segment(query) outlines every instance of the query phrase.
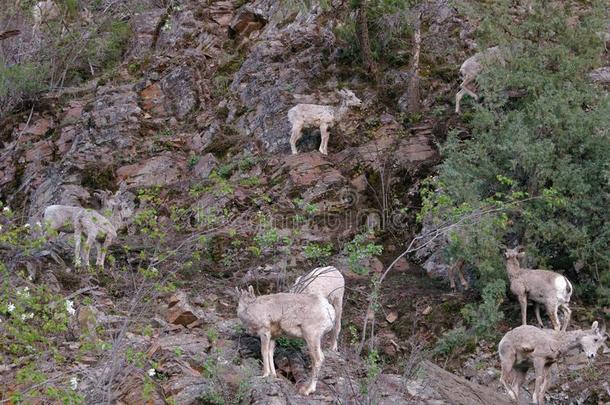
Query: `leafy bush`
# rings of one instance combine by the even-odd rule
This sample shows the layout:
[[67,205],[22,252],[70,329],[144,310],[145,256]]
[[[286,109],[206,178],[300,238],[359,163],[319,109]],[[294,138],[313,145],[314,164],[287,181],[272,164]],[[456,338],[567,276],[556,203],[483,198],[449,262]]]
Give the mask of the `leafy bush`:
[[364,266],[368,260],[383,253],[383,246],[374,244],[372,240],[372,234],[368,234],[359,234],[345,246],[345,250],[348,256],[348,265],[353,272],[359,274],[368,274],[368,268]]
[[332,252],[332,244],[327,244],[309,243],[304,247],[303,252],[305,257],[310,260],[314,262],[316,266],[322,266],[328,263],[327,259],[331,256]]
[[[467,3],[466,12],[481,22],[478,34],[482,47],[499,44],[506,49],[506,64],[486,66],[479,79],[481,102],[477,103],[471,117],[472,137],[463,141],[455,135],[450,136],[442,149],[445,159],[441,166],[434,201],[448,211],[438,210],[437,217],[447,218],[453,215],[496,207],[497,230],[490,229],[490,223],[468,229],[468,238],[461,234],[460,252],[479,270],[481,292],[496,279],[502,269],[501,244],[517,241],[527,247],[530,264],[562,271],[572,268],[577,260],[585,265],[578,276],[570,275],[577,283],[600,286],[594,289],[599,303],[608,302],[608,263],[610,259],[610,218],[607,213],[610,191],[607,163],[610,159],[610,129],[607,124],[610,108],[607,95],[587,79],[587,72],[599,65],[603,44],[595,33],[603,30],[605,14],[604,1],[593,1],[589,9],[579,14],[577,24],[565,24],[574,15],[570,3],[534,3],[534,12],[522,15],[516,25],[510,12],[513,2],[506,0],[495,0],[489,4]],[[485,242],[482,257],[481,240]],[[509,99],[508,94],[520,95]]]
[[32,98],[35,94],[48,88],[46,81],[48,70],[45,65],[34,62],[25,62],[20,64],[9,66],[0,57],[0,115],[5,111],[7,111],[25,100]]

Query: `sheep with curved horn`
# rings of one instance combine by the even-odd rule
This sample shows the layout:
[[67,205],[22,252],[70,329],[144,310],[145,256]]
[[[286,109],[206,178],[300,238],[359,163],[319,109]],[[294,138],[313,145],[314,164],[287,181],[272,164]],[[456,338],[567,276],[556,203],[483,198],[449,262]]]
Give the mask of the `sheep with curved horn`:
[[282,335],[287,335],[292,337],[303,338],[306,342],[312,362],[312,372],[309,382],[298,390],[301,394],[308,395],[315,391],[318,377],[324,358],[321,346],[322,336],[332,329],[335,319],[335,312],[333,307],[326,299],[319,295],[284,293],[273,294],[256,297],[253,289],[250,285],[247,291],[236,288],[238,300],[237,315],[252,334],[259,336],[261,341],[261,352],[263,363],[263,377],[272,376],[277,377],[273,357],[275,346],[275,339]]

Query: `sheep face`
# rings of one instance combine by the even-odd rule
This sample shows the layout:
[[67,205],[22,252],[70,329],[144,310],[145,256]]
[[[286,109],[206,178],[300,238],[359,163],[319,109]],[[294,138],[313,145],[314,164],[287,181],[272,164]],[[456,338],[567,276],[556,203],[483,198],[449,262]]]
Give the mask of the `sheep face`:
[[362,102],[351,90],[345,89],[339,91],[339,93],[344,101],[345,105],[348,106],[360,107],[362,104]]
[[510,260],[511,259],[520,259],[524,257],[525,255],[524,253],[519,251],[519,247],[512,249],[506,249],[505,253],[504,254],[506,259]]
[[596,320],[592,325],[591,329],[588,334],[582,337],[579,342],[582,349],[586,356],[590,359],[594,359],[600,347],[604,346],[608,336],[605,331],[605,327],[600,329]]

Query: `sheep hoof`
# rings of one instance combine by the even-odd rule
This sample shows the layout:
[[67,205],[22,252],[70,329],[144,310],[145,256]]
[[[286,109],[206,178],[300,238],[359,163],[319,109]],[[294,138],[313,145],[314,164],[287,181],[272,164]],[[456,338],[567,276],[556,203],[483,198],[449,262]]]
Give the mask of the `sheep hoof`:
[[304,386],[300,388],[299,387],[298,393],[304,396],[307,396],[316,390],[313,388],[309,386]]

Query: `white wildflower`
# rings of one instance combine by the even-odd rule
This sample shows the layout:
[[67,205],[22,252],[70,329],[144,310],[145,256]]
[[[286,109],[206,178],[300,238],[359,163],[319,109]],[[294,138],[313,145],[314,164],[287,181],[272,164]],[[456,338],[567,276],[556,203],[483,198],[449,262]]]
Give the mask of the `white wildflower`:
[[24,228],[27,229],[31,228],[30,227],[30,225],[31,224],[28,223],[24,224]]
[[7,309],[9,313],[13,312],[16,308],[15,305],[10,302],[9,303],[7,307]]
[[66,300],[66,308],[67,312],[71,315],[74,315],[76,311],[75,310],[73,305],[73,301],[69,300]]
[[151,377],[155,376],[156,372],[154,368],[152,368],[147,371],[147,374]]
[[10,212],[10,208],[9,206],[5,206],[3,209],[3,212],[6,213]]
[[30,296],[29,293],[29,287],[25,287],[21,290],[17,290],[16,292],[18,296],[22,296],[26,298],[28,298]]
[[31,281],[29,282],[33,281],[33,276],[32,275],[28,275],[27,279],[29,280],[27,281]]
[[37,221],[35,224],[37,228],[42,228],[42,225],[40,221]]
[[28,314],[22,314],[21,316],[21,320],[24,321],[29,320],[27,319],[32,319],[34,316],[33,312]]
[[78,385],[78,381],[77,377],[72,377],[70,380],[71,389],[74,390],[76,390]]

